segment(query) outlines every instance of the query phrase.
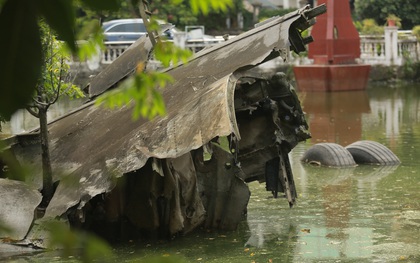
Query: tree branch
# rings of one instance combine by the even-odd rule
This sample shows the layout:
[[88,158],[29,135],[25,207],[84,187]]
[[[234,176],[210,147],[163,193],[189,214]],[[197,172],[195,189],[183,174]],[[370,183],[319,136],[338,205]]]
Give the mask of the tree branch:
[[38,112],[37,112],[31,108],[38,108],[35,106],[27,106],[26,109],[31,115],[37,118],[39,118],[39,116]]
[[35,104],[46,107],[48,106],[48,104],[40,101],[34,98],[33,97],[33,102],[34,100]]
[[53,104],[58,100],[58,99],[60,95],[61,83],[63,78],[63,74],[64,70],[62,64],[63,66],[64,60],[64,59],[62,56],[60,59],[60,69],[58,82],[57,86],[56,95],[52,102],[50,103]]

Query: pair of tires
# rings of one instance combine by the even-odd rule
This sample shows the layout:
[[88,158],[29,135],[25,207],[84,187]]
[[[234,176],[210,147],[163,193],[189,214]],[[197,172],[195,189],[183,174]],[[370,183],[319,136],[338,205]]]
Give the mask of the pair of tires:
[[304,154],[301,159],[302,162],[323,166],[340,167],[347,167],[356,166],[360,164],[389,165],[396,165],[400,164],[399,158],[389,149],[385,146],[375,141],[363,140],[352,143],[345,147],[335,143],[322,143],[316,144],[309,148]]

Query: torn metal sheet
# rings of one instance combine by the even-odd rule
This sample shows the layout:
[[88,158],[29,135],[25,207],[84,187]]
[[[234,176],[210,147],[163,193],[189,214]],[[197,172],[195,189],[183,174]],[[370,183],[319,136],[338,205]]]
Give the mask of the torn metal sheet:
[[[235,90],[238,86],[238,82],[253,72],[249,70],[261,63],[280,55],[287,59],[290,48],[299,51],[300,34],[296,34],[303,24],[309,24],[307,14],[311,9],[306,7],[282,17],[276,18],[230,40],[197,53],[187,64],[164,70],[175,79],[161,92],[167,109],[167,115],[150,121],[145,119],[132,120],[132,106],[124,106],[115,110],[99,107],[91,103],[49,124],[50,142],[50,153],[56,176],[62,177],[60,173],[69,174],[60,183],[45,213],[45,218],[53,218],[63,215],[71,206],[81,208],[95,196],[110,192],[116,185],[116,178],[143,168],[149,159],[177,159],[206,144],[217,137],[234,135],[235,140],[240,140],[242,135],[238,126],[235,104]],[[304,113],[292,114],[301,107],[291,109],[286,106],[283,110],[289,111],[297,121],[291,125],[284,121],[285,127],[291,127],[289,132],[284,133],[278,119],[280,115],[275,109],[284,99],[288,104],[290,98],[281,98],[282,94],[277,94],[275,89],[274,93],[273,108],[269,108],[267,121],[273,124],[271,131],[275,134],[274,140],[269,142],[269,154],[259,160],[263,163],[279,156],[279,147],[287,153],[299,141],[305,139],[299,120]],[[99,94],[127,76],[128,69],[107,79],[106,74],[91,82],[101,83],[93,94]],[[107,72],[119,72],[120,68],[130,56],[123,56],[110,65]],[[239,186],[233,192],[246,199],[246,189],[240,187],[241,182],[235,181],[232,185]],[[137,43],[149,47],[144,39]],[[256,102],[264,110],[259,97]],[[263,76],[258,82],[269,81]],[[266,153],[265,148],[261,146],[261,153]],[[130,68],[136,65],[130,62]],[[251,102],[249,107],[256,107]],[[285,89],[290,93],[289,86]]]
[[131,74],[135,69],[139,63],[146,63],[149,57],[149,54],[153,46],[151,44],[146,37],[142,37],[130,46],[123,52],[119,58],[112,63],[113,66],[108,66],[92,79],[88,87],[89,97],[95,97],[105,91],[119,82],[123,78]]
[[[107,67],[96,76],[92,80],[87,87],[90,99],[101,94],[105,91],[111,88],[123,79],[134,72],[138,66],[144,67],[147,63],[150,57],[150,53],[153,47],[152,43],[151,43],[149,38],[145,35],[143,36],[127,48],[112,64],[113,65]],[[161,25],[160,32],[164,32],[169,29],[173,27],[171,24],[164,24],[166,25]]]
[[[289,31],[292,23],[301,18],[302,9],[284,17],[280,17],[230,40],[198,53],[188,64],[165,70],[176,80],[161,92],[167,108],[167,116],[150,121],[143,119],[131,120],[132,107],[127,106],[114,110],[90,105],[49,125],[52,162],[57,166],[63,165],[76,167],[81,166],[73,172],[74,180],[81,192],[69,191],[74,197],[64,203],[53,198],[45,216],[59,216],[80,200],[112,189],[109,179],[112,175],[119,176],[125,173],[141,168],[150,157],[162,158],[175,158],[201,146],[217,136],[226,136],[233,133],[240,139],[234,111],[234,91],[238,73],[247,67],[256,65],[262,62],[271,54],[279,55],[280,50],[289,50]],[[56,195],[63,196],[64,187],[59,186]],[[115,64],[110,64],[109,71],[113,68]],[[98,178],[93,180],[87,178]]]
[[2,226],[11,230],[10,233],[1,233],[0,238],[6,238],[14,240],[22,240],[26,235],[34,219],[35,210],[41,201],[42,197],[40,193],[37,189],[32,188],[26,183],[18,181],[6,179],[0,179],[0,222]]
[[[92,106],[68,116],[62,121],[50,124],[51,148],[52,163],[59,167],[61,163],[67,166],[79,167],[72,174],[69,184],[60,184],[55,195],[46,211],[46,216],[54,217],[63,214],[67,209],[76,204],[81,200],[89,199],[97,194],[110,191],[113,187],[112,176],[120,177],[124,174],[141,168],[151,156],[161,159],[168,158],[175,158],[201,146],[216,136],[225,136],[235,131],[230,118],[226,87],[233,84],[229,84],[229,75],[209,86],[205,93],[210,100],[203,98],[197,97],[197,92],[191,92],[184,97],[179,97],[177,105],[168,101],[167,106],[168,116],[150,121],[140,119],[134,122],[131,118],[132,109],[126,106],[116,110],[105,109]],[[165,92],[164,97],[174,96]],[[57,198],[66,198],[66,202]]]

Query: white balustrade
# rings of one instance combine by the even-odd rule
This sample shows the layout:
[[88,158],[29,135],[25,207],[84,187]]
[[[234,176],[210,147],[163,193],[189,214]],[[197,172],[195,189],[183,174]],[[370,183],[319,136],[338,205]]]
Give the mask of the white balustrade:
[[420,43],[412,34],[410,30],[402,30],[398,31],[397,28],[385,28],[385,34],[379,36],[361,35],[360,38],[361,61],[366,64],[400,65],[409,60],[412,61],[420,61]]
[[[386,33],[383,35],[360,35],[360,47],[361,55],[359,61],[361,63],[368,64],[397,65],[401,65],[408,60],[413,61],[420,61],[420,42],[412,35],[411,31],[399,31],[395,29],[385,29]],[[105,50],[102,51],[101,55],[100,64],[107,65],[111,63],[125,51],[133,42],[128,42],[105,42]],[[212,46],[225,40],[221,37],[217,37],[211,41],[188,40],[180,44],[175,41],[173,42],[181,47],[190,49],[191,51],[196,52],[204,48]],[[290,56],[288,63],[295,64],[299,64],[303,63],[301,58],[298,56]],[[81,63],[74,59],[69,60],[69,64]]]
[[362,35],[360,38],[360,49],[361,53],[360,58],[363,63],[368,64],[385,64],[385,42],[383,36],[374,36]]
[[104,64],[110,64],[118,57],[134,42],[128,41],[121,41],[119,42],[105,42],[105,50],[103,50],[102,55],[101,63]]

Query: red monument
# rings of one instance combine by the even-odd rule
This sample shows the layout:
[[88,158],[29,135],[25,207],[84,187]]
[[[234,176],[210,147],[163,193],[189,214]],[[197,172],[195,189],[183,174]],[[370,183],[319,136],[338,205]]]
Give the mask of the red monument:
[[356,59],[360,57],[360,38],[351,18],[350,8],[348,0],[319,0],[318,4],[326,4],[327,8],[327,12],[317,17],[317,22],[313,27],[311,33],[315,41],[308,45],[308,57],[314,60],[314,64],[308,65],[294,66],[294,72],[298,90],[303,91],[331,91],[354,90],[362,90],[366,88],[368,78],[370,69],[370,65],[357,64]]

